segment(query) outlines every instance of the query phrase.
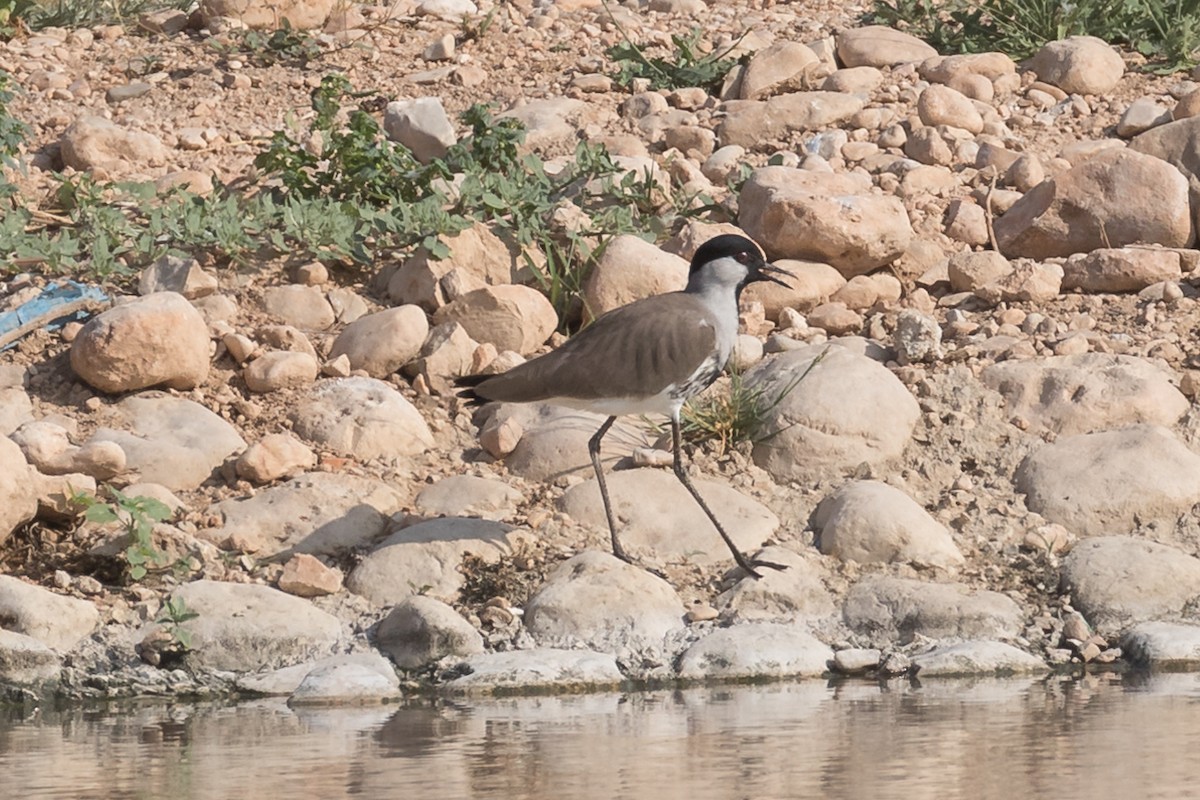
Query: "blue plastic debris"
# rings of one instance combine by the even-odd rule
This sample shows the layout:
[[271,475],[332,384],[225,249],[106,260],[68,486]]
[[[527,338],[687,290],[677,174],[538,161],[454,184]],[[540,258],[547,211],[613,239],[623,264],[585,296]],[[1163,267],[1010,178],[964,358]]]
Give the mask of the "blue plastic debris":
[[[13,311],[0,313],[0,351],[10,348],[25,334],[41,328],[56,330],[69,322],[85,319],[92,314],[97,306],[109,303],[109,298],[99,287],[86,285],[73,281],[64,281],[50,285],[36,297],[24,303]],[[18,333],[23,328],[29,329]]]

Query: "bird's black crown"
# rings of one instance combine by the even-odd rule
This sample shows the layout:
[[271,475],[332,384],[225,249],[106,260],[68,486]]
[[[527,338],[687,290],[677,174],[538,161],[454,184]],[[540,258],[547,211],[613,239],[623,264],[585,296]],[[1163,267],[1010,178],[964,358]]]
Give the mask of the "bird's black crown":
[[[722,234],[706,241],[697,249],[691,260],[689,274],[693,274],[706,264],[715,260],[726,257],[744,257],[737,259],[746,263],[763,263],[763,252],[752,240],[737,234]],[[745,260],[747,256],[751,257],[749,261]]]

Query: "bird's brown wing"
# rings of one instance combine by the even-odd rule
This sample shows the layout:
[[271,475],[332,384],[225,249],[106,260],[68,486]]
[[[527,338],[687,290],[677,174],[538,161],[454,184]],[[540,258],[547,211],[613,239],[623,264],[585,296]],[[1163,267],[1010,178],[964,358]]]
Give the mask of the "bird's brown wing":
[[710,311],[693,296],[679,292],[645,298],[609,312],[554,351],[475,385],[475,394],[492,401],[527,402],[566,397],[584,400],[607,397],[649,397],[688,379],[715,352],[716,328]]

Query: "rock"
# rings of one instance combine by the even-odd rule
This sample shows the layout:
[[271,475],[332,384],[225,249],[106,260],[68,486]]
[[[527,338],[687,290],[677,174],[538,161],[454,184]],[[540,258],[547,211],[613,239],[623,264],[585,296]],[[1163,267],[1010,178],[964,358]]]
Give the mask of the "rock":
[[32,402],[26,391],[19,385],[10,387],[0,386],[0,436],[6,436],[16,430],[20,425],[33,418],[32,409]]
[[993,305],[1002,302],[1021,302],[1044,303],[1058,297],[1064,272],[1058,263],[1041,263],[1029,261],[1020,261],[1014,265],[1011,271],[992,281],[976,289],[974,293],[981,301]]
[[846,675],[861,675],[876,670],[880,665],[882,654],[879,650],[868,648],[847,648],[835,652],[832,667],[835,672]]
[[1173,425],[1189,410],[1190,404],[1173,384],[1170,375],[1153,363],[1131,356],[1090,353],[1029,360],[1000,362],[985,368],[980,376],[984,384],[1005,396],[1009,417],[1025,420],[1035,431],[1044,428],[1061,435],[1073,435],[1113,429],[1135,424]]
[[416,358],[430,331],[424,310],[415,305],[405,305],[367,315],[349,324],[335,340],[329,354],[330,359],[344,354],[349,357],[352,369],[366,371],[372,378],[385,378]]
[[877,67],[888,67],[906,63],[921,62],[938,55],[935,49],[915,36],[880,25],[843,29],[836,38],[837,58],[846,67],[870,66]]
[[342,572],[335,568],[327,566],[315,557],[306,553],[296,553],[285,563],[277,583],[278,588],[286,593],[300,597],[311,598],[337,593],[342,587]]
[[195,489],[206,481],[228,456],[245,448],[246,444],[228,422],[197,403],[156,392],[144,392],[125,399],[114,407],[112,425],[121,427],[100,427],[92,437],[93,442],[110,441],[119,445],[126,455],[128,469],[139,473],[141,481],[159,483],[174,491]]
[[883,83],[884,75],[880,69],[869,65],[839,69],[827,76],[820,86],[820,90],[827,91],[857,93],[871,93]]
[[145,13],[139,16],[138,25],[145,30],[154,33],[171,36],[181,33],[188,25],[188,13],[175,9],[164,9],[162,10]]
[[434,328],[421,346],[419,357],[410,368],[423,378],[434,393],[442,395],[453,395],[457,390],[453,378],[478,372],[479,366],[475,362],[475,357],[480,348],[479,344],[469,336],[464,328],[456,322],[446,322]]
[[1077,543],[1062,563],[1062,588],[1070,593],[1073,605],[1090,620],[1097,631],[1107,634],[1133,624],[1165,619],[1177,619],[1193,606],[1200,595],[1200,560],[1172,547],[1128,536],[1112,536],[1087,539]]
[[501,520],[515,513],[516,507],[524,499],[521,492],[502,481],[468,475],[459,475],[443,478],[420,492],[415,499],[416,512],[429,516],[476,516],[484,519]]
[[887,646],[897,642],[906,643],[918,635],[930,638],[991,639],[1009,639],[1019,635],[1023,625],[1023,613],[1013,600],[1002,594],[990,591],[973,591],[964,585],[955,583],[940,583],[884,576],[864,577],[850,589],[844,602],[843,615],[846,625],[875,646]]
[[30,466],[18,445],[4,436],[0,436],[0,546],[4,543],[15,529],[29,520],[33,519],[38,510],[38,493],[34,483],[36,472]]
[[1031,59],[1030,66],[1039,79],[1055,86],[1068,93],[1083,94],[1106,94],[1115,88],[1125,72],[1125,64],[1119,53],[1103,40],[1089,36],[1073,36],[1066,39],[1047,43]]
[[971,76],[980,76],[992,82],[1007,76],[1016,74],[1017,68],[1011,57],[1001,52],[985,52],[987,53],[961,54],[927,59],[919,65],[919,75],[929,82],[946,84],[962,91],[965,79]]
[[807,316],[807,322],[810,327],[822,329],[831,336],[857,335],[862,330],[863,324],[862,316],[846,307],[844,303],[836,302],[830,302],[815,307]]
[[684,610],[682,601],[670,585],[641,568],[626,563],[607,553],[585,551],[558,565],[548,575],[546,581],[526,603],[524,621],[526,628],[541,643],[567,643],[607,651],[631,648],[660,646],[665,636],[682,628]]
[[834,655],[832,650],[800,626],[766,623],[754,625],[741,625],[714,631],[687,649],[679,659],[678,674],[683,679],[729,679],[803,677],[818,677],[827,672]]
[[173,389],[186,390],[200,385],[208,376],[210,350],[208,328],[202,316],[182,295],[171,292],[158,292],[112,308],[94,317],[85,324],[71,345],[70,358],[72,368],[81,379],[101,391],[115,393],[135,390],[163,384]]
[[371,378],[349,378],[320,381],[311,391],[307,400],[302,401],[292,416],[295,432],[310,441],[340,454],[363,460],[409,456],[422,452],[433,446],[432,433],[417,409],[387,383]]
[[272,351],[263,354],[249,363],[243,371],[242,376],[248,389],[253,392],[264,393],[287,389],[300,389],[311,385],[318,377],[320,366],[314,357],[306,353],[290,351]]
[[504,242],[483,223],[476,223],[470,227],[452,236],[445,234],[439,236],[439,242],[449,250],[449,257],[436,260],[425,247],[418,248],[388,279],[387,292],[390,298],[397,303],[417,305],[431,312],[458,297],[447,293],[447,288],[453,285],[467,286],[473,289],[488,285],[508,284],[513,278],[514,261]]
[[777,95],[765,101],[745,100],[733,100],[723,104],[725,115],[716,131],[720,146],[741,146],[748,149],[757,147],[767,142],[785,140],[796,133],[826,129],[848,120],[863,109],[863,100],[853,95],[826,91],[804,91]]
[[300,552],[321,555],[335,555],[366,546],[375,541],[386,531],[392,514],[400,509],[404,498],[389,485],[373,479],[345,474],[316,472],[299,477],[244,498],[231,498],[210,506],[209,513],[218,515],[223,523],[219,526],[200,529],[199,535],[215,544],[267,557],[286,552]]
[[346,704],[359,705],[370,702],[383,702],[400,696],[399,680],[390,664],[378,653],[357,653],[324,659],[313,666],[293,692],[288,702],[289,706],[335,705]]
[[67,597],[7,575],[0,575],[0,617],[6,629],[35,638],[43,644],[61,653],[67,653],[94,631],[99,621],[99,614],[94,604],[89,601]]
[[140,273],[138,290],[140,295],[146,295],[158,292],[177,292],[189,301],[204,296],[213,294],[219,287],[216,277],[204,271],[195,259],[168,255],[163,256],[147,267]]
[[1122,429],[1062,437],[1026,456],[1015,474],[1015,488],[1026,495],[1026,506],[1051,521],[1059,523],[1080,536],[1091,536],[1124,533],[1156,519],[1173,526],[1180,515],[1187,514],[1200,495],[1200,459],[1167,429],[1153,425],[1136,425]]
[[59,142],[61,155],[64,165],[80,171],[100,170],[109,175],[127,174],[166,164],[166,149],[158,138],[150,133],[127,130],[102,117],[87,115],[76,120],[63,134]]
[[[728,561],[732,557],[711,522],[674,474],[663,470],[649,468],[618,471],[608,475],[606,481],[622,544],[631,554],[658,563],[678,561],[707,565]],[[721,482],[695,477],[694,483],[741,551],[758,549],[778,526],[778,518],[764,506]],[[576,521],[597,531],[608,532],[607,524],[597,482],[593,479],[571,487],[563,496],[558,506]]]
[[777,480],[805,480],[826,470],[844,470],[858,467],[861,463],[879,464],[900,456],[920,415],[917,402],[899,380],[884,367],[868,358],[835,345],[806,347],[767,359],[745,376],[745,384],[758,390],[774,404],[764,416],[764,430],[773,433],[754,445],[753,459]]
[[455,144],[457,139],[453,125],[446,113],[439,97],[422,97],[416,99],[390,102],[386,107],[383,124],[387,136],[410,149],[418,160],[425,163],[445,155],[449,147]]
[[85,474],[99,481],[109,480],[124,473],[127,466],[127,458],[123,449],[117,443],[106,441],[94,441],[87,443],[75,450],[71,464],[71,472]]
[[[1191,206],[1195,213],[1200,213],[1200,150],[1200,116],[1194,116],[1156,127],[1134,138],[1130,143],[1129,149],[1164,160],[1178,169],[1188,181]],[[1139,198],[1149,202],[1150,193],[1139,193]]]
[[[585,472],[591,475],[592,467],[587,443],[605,420],[604,416],[548,404],[501,405],[490,423],[499,433],[505,425],[515,425],[521,432],[519,440],[506,457],[505,464],[512,473],[533,481],[552,480],[573,472]],[[603,440],[602,463],[607,471],[620,459],[632,455],[633,450],[651,445],[644,428],[620,418]]]
[[271,31],[278,29],[285,20],[294,30],[309,30],[321,28],[329,17],[334,5],[333,0],[201,0],[199,7],[200,18],[204,27],[211,27],[213,18],[228,18],[236,20],[247,28]]
[[897,316],[897,323],[893,338],[893,345],[897,354],[897,360],[902,364],[907,364],[936,361],[942,358],[942,329],[934,318],[912,309],[905,309]]
[[451,692],[467,693],[486,692],[502,689],[518,689],[524,691],[537,688],[552,688],[559,691],[584,691],[616,686],[623,680],[614,656],[586,650],[540,649],[485,653],[466,658],[460,665],[460,676],[445,683],[445,689]]
[[1124,633],[1121,639],[1121,649],[1129,661],[1138,667],[1194,669],[1200,662],[1200,625],[1156,621],[1139,623]]
[[1042,259],[1105,248],[1119,248],[1133,243],[1160,244],[1167,247],[1185,247],[1190,240],[1192,220],[1187,200],[1187,182],[1175,167],[1159,159],[1131,150],[1106,150],[1037,185],[993,224],[1001,251],[1006,255]]
[[573,152],[577,136],[577,124],[587,105],[581,100],[563,97],[549,97],[527,101],[500,114],[499,118],[514,118],[522,122],[526,131],[525,148],[545,154]]
[[666,292],[682,290],[687,282],[689,264],[687,260],[661,250],[653,244],[633,235],[619,235],[610,240],[585,280],[581,296],[584,304],[585,320],[594,319],[609,311],[639,299]]
[[316,454],[304,443],[287,433],[278,433],[265,435],[261,440],[249,446],[237,459],[235,466],[238,477],[260,485],[296,475],[314,467],[317,462]]
[[416,14],[426,16],[432,16],[455,22],[461,22],[463,18],[477,15],[479,10],[476,4],[470,0],[420,0],[416,8]]
[[398,531],[379,544],[349,575],[346,586],[352,591],[381,606],[393,605],[412,595],[423,594],[446,599],[453,598],[463,585],[464,577],[460,570],[465,554],[470,553],[490,564],[512,554],[525,539],[526,533],[503,523],[477,519],[448,517],[418,523]]
[[756,559],[785,565],[786,570],[763,569],[761,578],[745,577],[717,598],[717,602],[723,609],[722,616],[734,621],[786,621],[811,620],[823,618],[833,613],[834,607],[832,597],[824,585],[821,574],[812,561],[794,552],[778,546],[765,547],[754,555]]
[[470,656],[484,652],[483,639],[479,632],[450,606],[430,597],[416,594],[399,602],[380,623],[376,635],[376,645],[402,669],[418,669],[449,656]]
[[1135,292],[1162,281],[1179,281],[1182,275],[1180,254],[1176,251],[1135,247],[1137,248],[1100,249],[1068,258],[1064,265],[1063,289],[1079,289],[1086,292],[1106,293]]
[[58,679],[61,669],[61,661],[58,655],[35,638],[0,628],[0,682],[16,686],[40,686]]
[[1043,672],[1049,669],[1042,660],[1011,645],[999,641],[978,640],[937,647],[913,657],[920,678],[989,675],[1008,675],[1035,672]]
[[826,302],[846,284],[847,280],[833,267],[823,263],[785,259],[776,259],[773,264],[788,271],[787,287],[768,282],[756,282],[747,286],[742,296],[742,303],[762,302],[766,318],[772,321],[778,321],[784,308],[808,311]]
[[995,251],[988,250],[978,252],[966,251],[952,254],[948,260],[948,275],[951,288],[956,292],[972,291],[999,280],[1013,272],[1013,266],[1003,255]]
[[263,585],[226,583],[208,580],[201,580],[182,585],[171,594],[172,599],[182,602],[198,616],[178,624],[191,636],[191,644],[184,661],[192,668],[225,670],[243,672],[295,664],[329,652],[341,639],[341,623],[333,616],[316,608],[309,602]]
[[1171,122],[1173,118],[1171,111],[1148,97],[1143,97],[1135,100],[1128,106],[1118,122],[1116,128],[1117,135],[1123,138],[1132,138],[1154,127]]
[[828,263],[846,277],[862,274],[889,263],[903,253],[914,234],[906,212],[899,198],[868,193],[870,184],[853,175],[813,172],[785,167],[764,167],[755,171],[743,186],[739,199],[741,223],[749,236],[759,242],[770,257],[810,259]]
[[758,99],[774,93],[776,89],[783,87],[800,78],[808,68],[820,62],[817,56],[806,46],[800,43],[786,40],[781,40],[758,51],[751,57],[742,73],[739,97],[743,99]]
[[[946,235],[958,241],[975,246],[982,246],[989,243],[987,224],[987,211],[977,203],[959,199],[950,202],[944,219]],[[914,173],[910,171],[905,178],[909,177]]]
[[901,490],[877,481],[853,481],[819,502],[813,516],[813,524],[817,534],[817,545],[821,552],[844,561],[863,563],[883,563],[906,562],[922,567],[955,568],[965,562],[947,529],[935,520],[919,505]]
[[489,342],[501,350],[512,350],[527,356],[546,342],[558,324],[557,314],[548,299],[534,288],[520,285],[503,285],[485,287],[468,293],[439,309],[434,314],[435,325],[451,321],[459,323],[476,342]]
[[296,284],[270,287],[263,292],[263,307],[268,313],[288,325],[305,330],[325,330],[332,326],[336,320],[335,314],[321,287]]
[[917,103],[917,111],[921,120],[925,125],[933,127],[945,125],[965,130],[972,134],[979,134],[983,128],[983,118],[971,100],[958,91],[948,86],[933,83],[920,94]]

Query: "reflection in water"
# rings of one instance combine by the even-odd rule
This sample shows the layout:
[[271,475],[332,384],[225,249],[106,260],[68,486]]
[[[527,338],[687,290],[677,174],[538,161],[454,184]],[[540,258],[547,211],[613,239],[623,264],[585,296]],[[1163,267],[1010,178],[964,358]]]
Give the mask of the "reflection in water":
[[818,682],[693,690],[442,702],[422,706],[292,710],[278,700],[229,706],[154,706],[112,714],[81,710],[33,715],[0,714],[0,785],[11,798],[391,798],[653,798],[971,798],[1098,797],[1174,798],[1200,795],[1194,764],[1200,741],[1200,675],[1185,674],[1015,680],[929,681],[922,685],[849,683],[831,687]]

